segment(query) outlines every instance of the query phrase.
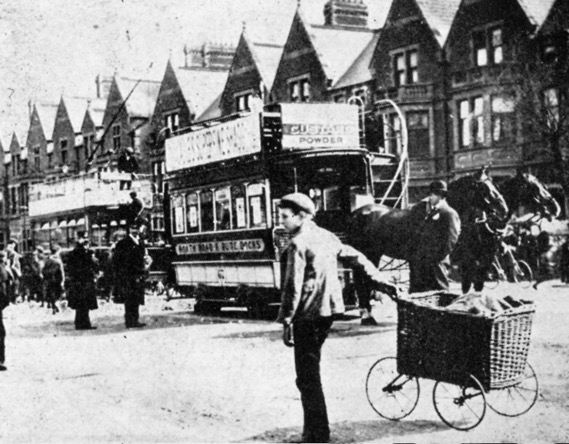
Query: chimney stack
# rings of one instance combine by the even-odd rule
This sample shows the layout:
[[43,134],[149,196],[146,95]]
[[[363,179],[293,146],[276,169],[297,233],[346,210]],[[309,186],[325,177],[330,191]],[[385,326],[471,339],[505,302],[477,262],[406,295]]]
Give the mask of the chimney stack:
[[324,5],[325,26],[339,26],[357,28],[368,28],[368,9],[363,0],[330,0]]

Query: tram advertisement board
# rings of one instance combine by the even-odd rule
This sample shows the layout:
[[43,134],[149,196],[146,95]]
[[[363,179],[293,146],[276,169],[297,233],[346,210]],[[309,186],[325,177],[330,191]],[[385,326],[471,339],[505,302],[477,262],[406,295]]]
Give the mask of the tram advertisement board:
[[354,148],[359,147],[358,107],[354,105],[342,104],[281,104],[282,122],[282,149],[338,148]]
[[261,152],[260,127],[259,113],[252,113],[247,116],[235,120],[219,123],[213,126],[183,134],[166,140],[165,157],[165,164],[167,172],[171,172],[209,163],[216,162],[251,154]]

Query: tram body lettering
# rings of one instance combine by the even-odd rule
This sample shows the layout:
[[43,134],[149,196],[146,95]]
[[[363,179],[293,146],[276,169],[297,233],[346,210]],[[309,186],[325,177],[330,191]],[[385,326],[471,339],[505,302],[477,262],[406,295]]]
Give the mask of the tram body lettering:
[[265,248],[265,242],[261,239],[239,239],[241,240],[216,241],[189,243],[177,244],[176,249],[177,255],[207,254],[212,253],[227,253],[250,252],[262,252]]

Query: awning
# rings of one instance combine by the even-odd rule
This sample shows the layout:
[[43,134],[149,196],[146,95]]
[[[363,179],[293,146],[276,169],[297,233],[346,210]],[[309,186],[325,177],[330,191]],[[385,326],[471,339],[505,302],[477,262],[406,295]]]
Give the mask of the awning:
[[42,230],[49,230],[50,226],[49,222],[45,222],[41,227]]
[[67,222],[65,220],[61,220],[63,221],[60,221],[58,225],[60,228],[67,227]]
[[116,226],[118,225],[116,221],[111,221],[110,224],[110,226]]
[[120,220],[120,225],[126,225],[126,220]]
[[[93,224],[92,225],[92,229],[97,229],[101,227],[97,224],[95,223]],[[79,219],[82,220],[84,219]]]
[[73,227],[77,225],[75,220],[73,219],[72,219],[68,221],[67,226],[69,227]]
[[83,218],[79,218],[81,219],[77,220],[77,226],[85,225],[85,219]]

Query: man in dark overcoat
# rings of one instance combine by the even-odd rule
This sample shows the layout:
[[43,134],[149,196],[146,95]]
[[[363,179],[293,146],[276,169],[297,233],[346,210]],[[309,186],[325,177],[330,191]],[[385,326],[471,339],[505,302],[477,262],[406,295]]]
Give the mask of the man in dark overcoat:
[[67,297],[69,307],[76,311],[75,322],[75,328],[78,330],[84,330],[95,329],[96,327],[91,325],[89,311],[98,308],[96,293],[96,285],[95,281],[98,273],[98,264],[93,252],[89,247],[89,241],[86,232],[78,232],[78,236],[75,247],[69,254],[67,260],[67,272],[69,279],[69,285]]
[[420,221],[413,244],[414,248],[409,261],[410,271],[410,293],[438,290],[448,290],[449,286],[448,277],[448,270],[450,266],[450,260],[449,255],[456,244],[460,231],[460,219],[458,213],[446,203],[447,186],[444,181],[437,180],[430,184],[428,197],[413,206],[412,210]]
[[126,328],[141,328],[146,324],[139,322],[139,306],[145,303],[144,293],[145,289],[146,263],[145,258],[147,254],[145,245],[142,235],[145,226],[137,220],[130,224],[129,235],[117,243],[113,257],[113,274],[115,281],[115,290],[118,296],[118,301],[124,303],[125,309],[125,324]]

